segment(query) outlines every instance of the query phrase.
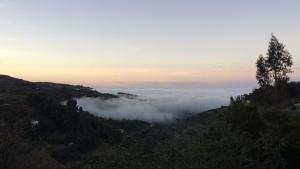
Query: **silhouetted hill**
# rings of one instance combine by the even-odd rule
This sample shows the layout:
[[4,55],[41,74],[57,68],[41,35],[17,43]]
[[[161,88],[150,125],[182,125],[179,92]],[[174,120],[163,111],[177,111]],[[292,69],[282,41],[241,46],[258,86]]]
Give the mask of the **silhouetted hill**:
[[112,94],[102,93],[101,93],[89,87],[85,87],[80,85],[72,85],[55,83],[45,82],[31,82],[20,79],[15,78],[5,75],[0,75],[0,89],[1,91],[5,91],[14,92],[12,91],[21,92],[40,92],[44,92],[56,99],[63,100],[72,99],[70,98],[77,97],[99,97],[103,99],[117,98],[120,97]]
[[[109,119],[97,118],[84,111],[76,105],[75,97],[99,97],[103,99],[119,98],[116,95],[100,93],[88,87],[44,82],[31,82],[10,77],[2,74],[0,77],[0,169],[12,168],[14,169],[23,168],[64,168],[72,166],[84,158],[99,145],[118,145],[125,137],[124,132],[129,133],[133,132],[136,127],[125,127],[138,125],[140,129],[148,126],[148,123],[143,122],[140,126],[138,121],[113,121]],[[67,104],[62,106],[61,101],[67,100]]]
[[[168,169],[172,168],[189,169],[206,169],[210,168],[231,169],[283,168],[294,169],[300,165],[300,118],[299,107],[294,104],[300,101],[300,83],[292,82],[279,87],[270,86],[266,88],[255,89],[252,93],[239,96],[231,99],[231,105],[193,115],[171,124],[151,124],[142,121],[128,120],[115,120],[96,117],[78,107],[75,97],[100,97],[104,99],[118,98],[119,96],[100,93],[88,87],[44,82],[30,82],[0,74],[0,169],[88,169],[92,168],[103,169],[122,168],[135,169]],[[130,97],[136,96],[121,92],[121,96]],[[64,100],[67,104],[61,104]]]

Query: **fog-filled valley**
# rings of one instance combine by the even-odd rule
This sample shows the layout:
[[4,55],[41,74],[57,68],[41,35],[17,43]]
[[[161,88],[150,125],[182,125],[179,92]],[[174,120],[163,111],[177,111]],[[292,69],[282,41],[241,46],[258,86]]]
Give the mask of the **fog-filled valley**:
[[[229,168],[240,169],[247,165],[246,169],[260,168],[266,164],[270,169],[278,165],[282,168],[293,169],[299,164],[298,160],[299,150],[300,109],[298,105],[300,101],[300,82],[289,82],[280,86],[271,86],[252,89],[251,87],[236,88],[183,87],[155,87],[97,88],[97,90],[85,86],[42,82],[30,82],[4,75],[0,75],[0,140],[0,168],[15,169],[30,169],[35,166],[39,169],[70,169],[84,169],[91,168],[108,169],[113,168],[146,169],[169,168],[175,165],[179,168],[185,168],[190,169],[201,168],[205,169],[209,166],[225,169]],[[265,161],[273,162],[265,164]]]
[[222,1],[202,0],[0,0],[0,169],[300,169],[300,163],[300,13],[300,0],[253,0],[249,1],[233,0]]
[[105,100],[98,98],[91,98],[85,97],[76,99],[79,106],[80,106],[85,110],[96,116],[101,117],[110,118],[118,120],[124,119],[135,120],[140,120],[150,122],[172,122],[178,119],[202,112],[208,110],[228,105],[230,96],[236,97],[242,93],[248,93],[253,89],[250,87],[222,87],[200,87],[188,85],[182,85],[170,86],[166,85],[162,86],[153,85],[151,86],[134,86],[103,88],[97,88],[98,91],[111,93],[116,95],[120,92],[131,94],[137,97],[131,97],[121,96],[120,98]]

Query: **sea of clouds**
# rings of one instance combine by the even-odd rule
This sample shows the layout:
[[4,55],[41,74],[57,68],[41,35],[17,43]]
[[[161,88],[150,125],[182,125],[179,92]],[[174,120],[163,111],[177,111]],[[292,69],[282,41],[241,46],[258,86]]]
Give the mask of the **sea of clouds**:
[[163,86],[139,87],[133,86],[135,87],[123,87],[101,88],[97,89],[101,92],[106,92],[115,94],[118,92],[124,92],[138,95],[139,97],[135,99],[123,97],[119,99],[115,99],[103,100],[99,98],[88,98],[86,97],[77,99],[78,105],[82,107],[85,110],[96,116],[115,119],[119,120],[124,119],[137,120],[141,120],[149,122],[171,122],[177,119],[205,111],[210,109],[217,108],[223,105],[228,105],[230,96],[237,96],[241,94],[250,92],[252,88],[237,88],[239,87],[231,88],[201,87],[171,86],[165,87]]

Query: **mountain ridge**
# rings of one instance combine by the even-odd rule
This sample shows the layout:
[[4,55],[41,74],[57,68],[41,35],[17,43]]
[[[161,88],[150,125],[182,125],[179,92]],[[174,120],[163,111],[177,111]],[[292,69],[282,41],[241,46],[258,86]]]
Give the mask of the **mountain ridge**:
[[[273,166],[281,168],[293,169],[299,166],[300,148],[299,142],[300,138],[300,114],[298,108],[294,104],[300,101],[300,82],[291,82],[281,87],[273,87],[254,89],[251,93],[230,99],[230,105],[196,114],[169,124],[148,123],[143,121],[131,120],[116,120],[96,117],[79,107],[73,98],[86,96],[95,97],[101,97],[105,99],[118,98],[114,95],[100,93],[88,87],[44,82],[30,82],[4,75],[0,75],[0,169],[87,169],[92,168],[103,169],[120,168],[136,169],[179,168],[193,169],[204,168],[236,169],[277,168]],[[66,101],[66,104],[62,105],[60,101]]]

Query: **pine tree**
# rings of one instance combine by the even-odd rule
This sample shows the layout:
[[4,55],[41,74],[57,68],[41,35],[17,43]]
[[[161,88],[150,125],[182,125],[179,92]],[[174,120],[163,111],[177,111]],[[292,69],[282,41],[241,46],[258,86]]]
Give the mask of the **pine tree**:
[[292,57],[288,51],[286,50],[284,45],[278,41],[278,40],[272,33],[271,39],[269,43],[268,52],[266,58],[261,55],[260,55],[256,63],[257,68],[256,77],[260,86],[265,86],[272,85],[272,84],[276,86],[280,84],[285,83],[289,81],[288,73],[292,73],[291,65],[292,66],[293,65],[292,58]]

